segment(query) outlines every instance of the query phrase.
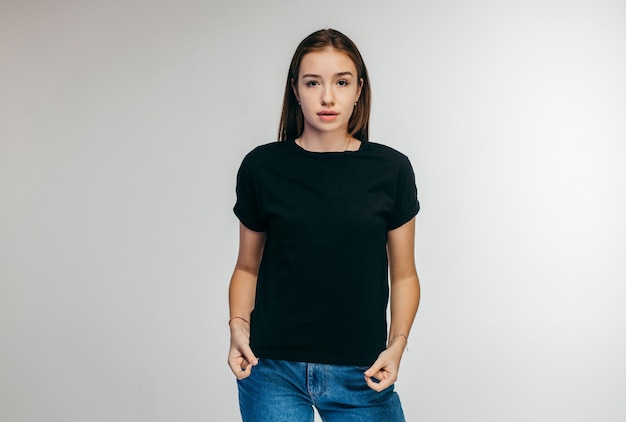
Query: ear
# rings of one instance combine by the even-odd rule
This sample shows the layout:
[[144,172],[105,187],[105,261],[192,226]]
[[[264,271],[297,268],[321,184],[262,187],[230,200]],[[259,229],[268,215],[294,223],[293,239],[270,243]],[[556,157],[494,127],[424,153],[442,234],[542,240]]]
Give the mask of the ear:
[[358,102],[359,99],[361,94],[364,83],[363,77],[359,79],[359,84],[356,95],[355,102]]
[[299,94],[298,92],[296,83],[294,79],[292,77],[291,82],[291,86],[294,94],[298,102],[300,102]]

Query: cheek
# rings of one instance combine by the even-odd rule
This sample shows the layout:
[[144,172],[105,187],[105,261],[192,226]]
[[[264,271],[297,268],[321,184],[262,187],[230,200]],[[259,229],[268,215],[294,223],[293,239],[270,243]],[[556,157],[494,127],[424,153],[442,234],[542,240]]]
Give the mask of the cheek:
[[300,107],[302,111],[303,112],[305,113],[311,110],[312,108],[312,107],[308,101],[307,103],[307,100],[303,98],[301,98]]
[[308,96],[305,92],[304,94],[301,92],[298,97],[298,100],[303,107],[311,103],[311,99],[309,94]]

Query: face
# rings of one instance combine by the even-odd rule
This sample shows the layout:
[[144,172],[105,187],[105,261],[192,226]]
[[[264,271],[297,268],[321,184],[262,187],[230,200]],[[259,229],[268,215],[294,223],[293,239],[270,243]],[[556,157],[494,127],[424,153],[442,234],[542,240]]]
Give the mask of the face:
[[320,51],[308,53],[302,58],[297,82],[293,80],[293,86],[296,97],[300,103],[304,118],[304,132],[315,132],[319,134],[335,132],[339,135],[346,135],[348,128],[348,123],[354,108],[354,104],[359,98],[363,81],[358,76],[356,68],[352,60],[344,53],[331,49],[327,49]]

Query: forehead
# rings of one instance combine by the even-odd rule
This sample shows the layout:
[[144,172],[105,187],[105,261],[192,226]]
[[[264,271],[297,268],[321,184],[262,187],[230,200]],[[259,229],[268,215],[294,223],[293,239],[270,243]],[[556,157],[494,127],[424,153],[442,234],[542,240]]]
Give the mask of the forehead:
[[344,72],[351,72],[355,77],[357,73],[355,64],[352,60],[346,53],[333,49],[325,49],[323,50],[311,52],[304,55],[301,61],[299,73],[300,75],[307,74],[313,74],[322,76],[331,75]]

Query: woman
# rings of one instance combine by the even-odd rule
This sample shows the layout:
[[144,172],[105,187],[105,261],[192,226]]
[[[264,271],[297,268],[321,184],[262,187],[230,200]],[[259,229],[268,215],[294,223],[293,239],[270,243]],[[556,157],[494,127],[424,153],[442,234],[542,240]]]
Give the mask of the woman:
[[[358,49],[351,40],[338,31],[327,29],[310,34],[297,48],[288,73],[279,132],[279,141],[258,147],[245,157],[237,175],[237,200],[234,210],[241,223],[239,253],[229,290],[231,342],[228,363],[237,378],[241,413],[244,421],[312,421],[314,406],[324,421],[403,421],[404,417],[398,396],[393,388],[419,302],[420,290],[414,260],[414,218],[419,210],[413,170],[407,157],[388,147],[368,141],[368,134],[371,94],[367,71]],[[390,301],[391,321],[387,330],[386,309]]]

